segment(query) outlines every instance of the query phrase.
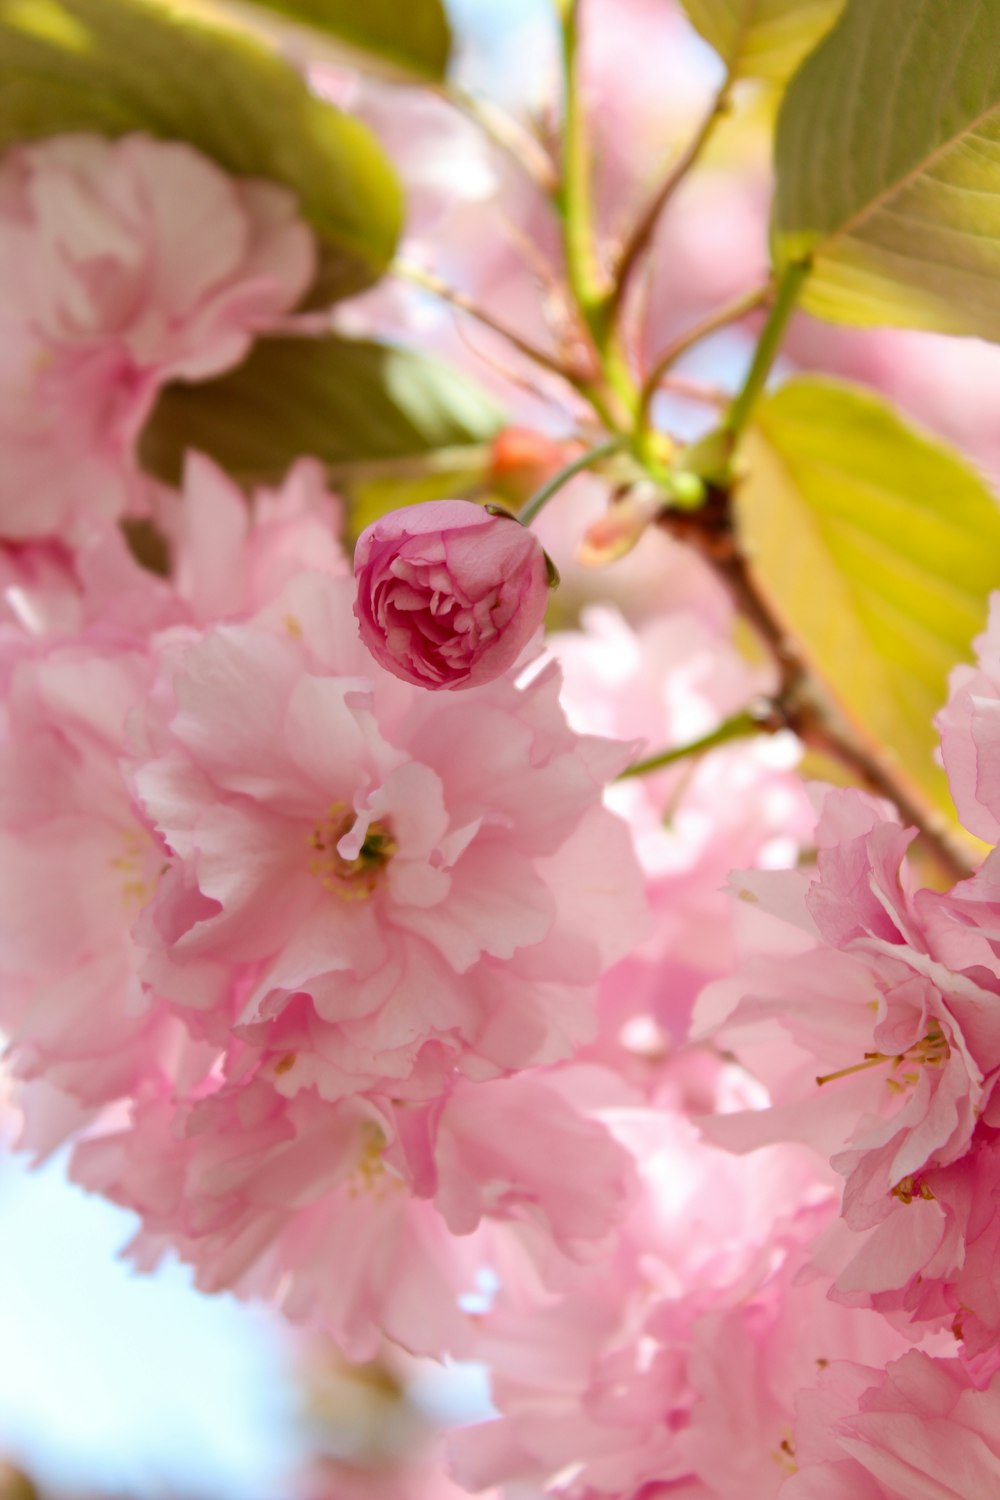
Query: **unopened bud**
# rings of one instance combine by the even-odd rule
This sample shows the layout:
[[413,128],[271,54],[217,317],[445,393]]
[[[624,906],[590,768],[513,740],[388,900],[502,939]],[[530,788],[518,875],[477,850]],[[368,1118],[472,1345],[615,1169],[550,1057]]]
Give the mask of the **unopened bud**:
[[488,476],[491,490],[513,505],[519,506],[583,451],[575,441],[557,440],[532,429],[517,426],[504,429],[493,441]]
[[583,537],[578,554],[579,561],[586,566],[602,566],[617,560],[630,552],[648,526],[654,522],[664,509],[665,502],[663,493],[653,484],[637,484],[630,489],[624,498],[612,504],[606,513],[588,527]]

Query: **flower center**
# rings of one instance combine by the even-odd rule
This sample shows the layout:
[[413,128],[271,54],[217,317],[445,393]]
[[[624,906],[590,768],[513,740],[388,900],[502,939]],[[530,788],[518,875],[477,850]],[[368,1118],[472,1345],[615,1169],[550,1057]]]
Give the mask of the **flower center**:
[[145,829],[138,826],[121,830],[119,847],[121,852],[109,859],[108,863],[120,876],[122,905],[127,912],[135,912],[149,903],[155,894],[159,878],[166,866],[157,864],[155,844]]
[[798,1472],[793,1435],[789,1434],[782,1439],[777,1449],[771,1455],[786,1475],[791,1476]]
[[904,1092],[907,1086],[918,1083],[920,1066],[935,1067],[942,1065],[950,1057],[950,1046],[938,1022],[931,1022],[927,1034],[903,1053],[894,1056],[876,1051],[864,1053],[864,1061],[823,1076],[817,1076],[816,1081],[820,1086],[867,1069],[890,1064],[891,1072],[886,1081],[888,1088],[895,1093]]
[[358,1157],[346,1184],[349,1197],[356,1198],[364,1194],[383,1202],[389,1194],[402,1190],[405,1184],[384,1162],[384,1152],[388,1143],[385,1133],[374,1120],[363,1120],[360,1125],[360,1133]]
[[378,884],[383,870],[397,849],[389,824],[376,821],[369,824],[364,840],[355,856],[348,858],[339,851],[338,846],[354,826],[355,816],[341,801],[332,805],[326,818],[317,823],[306,841],[313,852],[308,865],[309,871],[325,889],[334,892],[344,900],[364,900],[372,895]]
[[899,1199],[902,1203],[907,1205],[911,1203],[916,1196],[926,1200],[933,1200],[935,1195],[927,1183],[921,1181],[911,1173],[901,1179],[890,1191],[891,1195]]

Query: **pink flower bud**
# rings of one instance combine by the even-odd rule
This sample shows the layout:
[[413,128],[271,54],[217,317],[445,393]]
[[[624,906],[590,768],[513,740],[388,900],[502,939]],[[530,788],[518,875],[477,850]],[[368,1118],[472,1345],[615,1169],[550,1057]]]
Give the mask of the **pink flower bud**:
[[544,619],[548,592],[548,571],[544,552],[536,537],[512,518],[490,512],[470,502],[450,500],[415,505],[386,514],[361,533],[355,552],[355,571],[358,587],[355,609],[363,641],[382,666],[404,680],[431,689],[465,689],[496,678],[515,662]]

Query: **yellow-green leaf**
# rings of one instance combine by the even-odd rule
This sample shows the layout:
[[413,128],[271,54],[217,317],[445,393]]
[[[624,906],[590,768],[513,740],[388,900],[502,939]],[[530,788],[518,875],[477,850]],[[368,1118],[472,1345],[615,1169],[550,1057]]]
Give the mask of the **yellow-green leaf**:
[[908,426],[887,403],[867,391],[824,378],[801,377],[761,402],[740,453],[747,472],[737,494],[738,525],[755,576],[774,608],[850,718],[878,742],[921,798],[954,815],[944,776],[932,759],[937,737],[931,720],[946,700],[949,669],[970,656],[970,641],[985,623],[988,593],[1000,583],[1000,508],[986,485],[955,451]]
[[791,81],[779,119],[776,143],[777,184],[773,223],[773,251],[779,270],[790,261],[811,257],[812,273],[804,291],[804,306],[821,317],[854,323],[908,326],[1000,339],[1000,0],[850,0],[840,21]]
[[357,62],[402,80],[439,81],[446,75],[451,46],[451,33],[441,0],[254,0],[258,4],[294,22],[303,24],[327,35],[353,55]]
[[844,5],[844,0],[681,0],[694,27],[721,56],[732,78],[750,77],[780,83],[788,79],[801,62],[833,24]]
[[452,367],[413,351],[372,342],[330,336],[319,339],[261,339],[242,366],[209,383],[170,385],[161,395],[139,444],[143,466],[171,484],[179,480],[187,447],[207,453],[244,485],[278,481],[297,456],[308,454],[325,461],[333,483],[353,491],[378,485],[377,494],[390,496],[396,486],[408,496],[415,484],[440,494],[454,492],[458,477],[489,467],[488,443],[504,424],[504,414],[494,401]]
[[391,165],[368,128],[314,97],[294,69],[242,30],[175,10],[156,0],[0,0],[0,150],[19,140],[72,131],[94,131],[115,136],[135,131],[186,141],[235,174],[274,179],[294,189],[323,249],[318,296],[347,295],[373,282],[384,270],[393,255],[402,217],[401,193]]

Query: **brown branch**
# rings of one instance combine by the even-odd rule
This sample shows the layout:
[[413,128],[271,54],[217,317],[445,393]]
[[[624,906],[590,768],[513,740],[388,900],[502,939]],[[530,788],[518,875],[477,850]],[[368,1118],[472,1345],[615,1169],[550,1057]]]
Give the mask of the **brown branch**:
[[556,357],[537,347],[497,320],[465,293],[451,286],[430,270],[410,262],[395,261],[391,269],[393,274],[423,289],[464,313],[505,340],[531,361],[557,375],[576,388],[586,379],[585,374],[562,363]]
[[834,759],[867,790],[894,803],[904,822],[917,828],[928,850],[953,882],[965,878],[976,868],[968,849],[942,816],[929,808],[910,789],[891,759],[848,724],[837,710],[806,661],[796,641],[786,631],[753,577],[732,525],[730,496],[715,490],[706,506],[698,512],[665,511],[661,523],[671,534],[697,550],[726,585],[740,613],[749,621],[769,651],[778,673],[778,686],[773,701],[786,727],[792,730],[806,747]]
[[713,383],[681,375],[676,375],[671,373],[663,376],[660,382],[660,389],[682,398],[717,408],[723,408],[728,404],[730,397],[722,387]]
[[663,211],[687,174],[695,164],[719,122],[730,110],[730,94],[733,80],[728,72],[694,136],[648,202],[621,251],[614,268],[609,316],[613,319],[623,303],[633,274],[652,242]]
[[558,172],[549,153],[535,135],[518,120],[491,101],[473,94],[450,82],[438,86],[435,92],[480,127],[488,139],[516,163],[547,197],[553,197],[558,189]]
[[646,422],[651,403],[667,372],[687,351],[706,337],[766,305],[774,291],[770,281],[715,309],[679,335],[661,352],[644,382],[640,397],[640,421]]

